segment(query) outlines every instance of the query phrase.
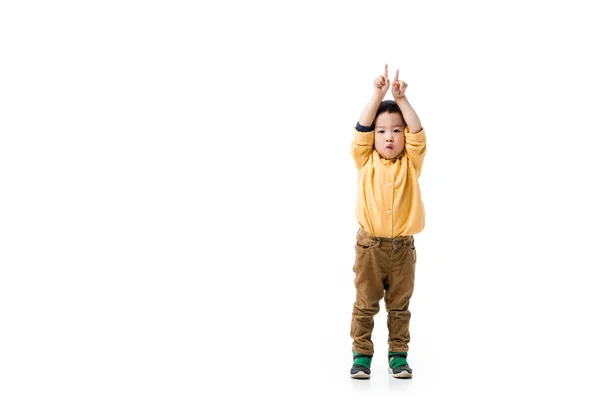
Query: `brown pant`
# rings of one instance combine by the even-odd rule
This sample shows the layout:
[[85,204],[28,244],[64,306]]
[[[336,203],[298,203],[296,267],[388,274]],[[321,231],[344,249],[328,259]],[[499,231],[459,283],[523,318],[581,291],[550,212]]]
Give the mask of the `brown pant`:
[[372,355],[374,351],[371,335],[374,325],[374,316],[378,313],[380,300],[384,298],[388,314],[387,323],[389,335],[388,343],[389,351],[396,352],[406,352],[410,341],[409,324],[411,314],[409,310],[409,302],[413,292],[416,260],[416,253],[413,236],[405,236],[394,238],[387,238],[374,236],[360,229],[358,233],[355,247],[356,253],[356,260],[354,265],[356,293],[356,301],[352,312],[351,335],[353,339],[353,351],[363,354]]

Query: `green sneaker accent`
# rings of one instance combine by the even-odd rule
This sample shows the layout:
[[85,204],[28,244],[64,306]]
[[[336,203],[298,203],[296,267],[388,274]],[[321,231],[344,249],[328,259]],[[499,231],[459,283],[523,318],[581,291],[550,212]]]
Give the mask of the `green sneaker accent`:
[[359,365],[370,369],[371,362],[372,358],[371,357],[373,356],[364,355],[353,351],[353,365]]
[[389,365],[392,370],[396,368],[404,365],[408,365],[407,360],[406,362],[407,352],[388,352],[388,355]]

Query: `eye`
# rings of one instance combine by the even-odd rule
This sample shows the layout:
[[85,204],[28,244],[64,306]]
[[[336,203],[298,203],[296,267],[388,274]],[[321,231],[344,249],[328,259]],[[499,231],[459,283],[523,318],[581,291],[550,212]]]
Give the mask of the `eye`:
[[384,133],[384,130],[379,130],[378,133],[380,133],[380,134]]

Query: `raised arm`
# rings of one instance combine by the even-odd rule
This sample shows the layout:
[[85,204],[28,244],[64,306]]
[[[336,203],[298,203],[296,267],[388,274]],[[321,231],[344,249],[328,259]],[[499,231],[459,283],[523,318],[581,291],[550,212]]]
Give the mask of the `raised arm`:
[[424,159],[426,152],[426,137],[421,125],[420,119],[404,94],[408,85],[404,82],[398,80],[399,71],[397,69],[392,86],[392,94],[401,111],[407,126],[407,133],[405,133],[405,152],[409,160],[415,168],[415,169],[418,178],[421,172]]
[[390,82],[388,76],[387,63],[384,68],[384,74],[376,78],[373,83],[374,87],[374,92],[364,109],[360,117],[354,133],[354,139],[351,146],[352,154],[357,168],[361,168],[367,161],[373,150],[374,137],[373,124],[377,110],[390,86]]
[[418,116],[406,97],[405,93],[407,86],[406,82],[398,80],[399,70],[396,70],[395,78],[392,84],[392,94],[401,111],[410,133],[414,134],[419,132],[422,128],[420,120]]
[[373,95],[365,107],[359,119],[359,124],[365,127],[371,127],[374,121],[377,110],[390,86],[390,82],[388,78],[388,69],[386,64],[384,68],[384,75],[378,77],[373,81],[374,89]]

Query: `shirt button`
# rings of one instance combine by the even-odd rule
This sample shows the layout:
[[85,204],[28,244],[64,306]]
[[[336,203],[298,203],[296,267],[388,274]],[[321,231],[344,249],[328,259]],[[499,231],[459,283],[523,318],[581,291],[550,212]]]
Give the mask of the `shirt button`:
[[387,210],[387,213],[388,215],[391,214],[391,210]]
[[392,182],[389,182],[388,185],[390,188],[392,186]]

